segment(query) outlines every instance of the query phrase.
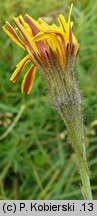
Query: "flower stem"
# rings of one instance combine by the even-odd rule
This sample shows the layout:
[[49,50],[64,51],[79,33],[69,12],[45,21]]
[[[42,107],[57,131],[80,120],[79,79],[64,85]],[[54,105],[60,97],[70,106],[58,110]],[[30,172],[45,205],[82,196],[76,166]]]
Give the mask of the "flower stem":
[[61,114],[63,115],[63,119],[68,130],[70,138],[72,145],[73,148],[75,153],[77,166],[79,174],[80,174],[82,185],[82,189],[81,189],[84,199],[86,199],[91,200],[92,198],[91,185],[90,187],[89,171],[86,156],[86,152],[84,140],[84,134],[83,123],[81,111],[81,105],[79,104],[67,104],[67,106],[61,106]]
[[81,97],[76,78],[75,73],[75,62],[74,53],[69,54],[68,52],[67,54],[67,62],[65,68],[61,68],[57,61],[54,65],[54,69],[52,75],[50,84],[48,84],[49,89],[51,94],[53,106],[57,111],[66,125],[69,135],[73,149],[75,153],[76,160],[78,172],[79,172],[81,179],[82,186],[81,189],[84,199],[92,200],[92,195],[89,176],[89,171],[86,156],[86,149],[84,135],[84,131],[82,114],[81,105]]

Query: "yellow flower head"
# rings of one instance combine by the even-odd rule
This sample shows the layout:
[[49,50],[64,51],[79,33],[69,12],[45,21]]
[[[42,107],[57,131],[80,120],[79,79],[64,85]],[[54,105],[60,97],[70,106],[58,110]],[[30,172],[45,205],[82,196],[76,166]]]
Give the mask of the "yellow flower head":
[[25,21],[21,15],[17,18],[13,17],[13,20],[15,24],[18,29],[19,35],[17,32],[7,21],[3,29],[10,38],[23,49],[25,50],[26,55],[16,66],[16,68],[11,77],[10,80],[14,83],[16,82],[19,76],[27,63],[31,62],[32,64],[31,66],[25,75],[21,85],[22,94],[24,92],[28,94],[29,94],[33,85],[35,77],[36,67],[45,78],[49,83],[51,74],[52,74],[52,80],[54,80],[54,73],[51,73],[56,69],[58,74],[60,72],[60,68],[63,70],[66,66],[68,57],[69,55],[69,57],[73,55],[75,60],[78,50],[78,43],[75,37],[72,32],[72,26],[73,24],[70,19],[73,5],[71,5],[68,21],[66,23],[66,21],[62,14],[58,16],[59,26],[55,25],[56,24],[49,25],[41,18],[39,18],[37,22],[28,15],[25,15]]

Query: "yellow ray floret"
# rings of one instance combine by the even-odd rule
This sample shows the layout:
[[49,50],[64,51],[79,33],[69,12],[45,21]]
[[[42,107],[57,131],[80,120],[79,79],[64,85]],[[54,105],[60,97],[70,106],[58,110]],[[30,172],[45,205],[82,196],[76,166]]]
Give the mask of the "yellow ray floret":
[[16,66],[16,69],[15,70],[10,78],[10,82],[11,80],[14,84],[16,82],[18,78],[25,66],[30,60],[28,56],[24,57]]
[[73,3],[72,3],[70,8],[68,20],[68,24],[70,22],[72,10],[73,8]]
[[32,88],[34,82],[36,70],[36,67],[33,65],[32,65],[25,75],[21,85],[21,90],[23,94],[24,92],[28,94],[29,94]]
[[31,52],[33,50],[36,51],[37,51],[37,49],[36,45],[32,40],[31,36],[27,31],[25,27],[21,24],[21,17],[20,16],[16,18],[14,16],[13,19],[16,25],[24,38],[26,46],[28,46]]
[[17,44],[22,48],[25,49],[25,45],[21,40],[12,26],[7,22],[6,21],[6,25],[2,27],[6,34]]

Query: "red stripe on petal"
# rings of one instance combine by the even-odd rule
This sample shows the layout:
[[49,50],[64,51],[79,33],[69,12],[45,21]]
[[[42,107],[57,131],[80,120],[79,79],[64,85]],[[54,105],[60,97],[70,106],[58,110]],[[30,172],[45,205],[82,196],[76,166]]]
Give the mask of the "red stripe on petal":
[[[46,55],[45,46],[43,42],[44,41],[39,41],[37,42],[36,43],[37,47],[41,56],[48,65],[47,53]],[[34,23],[32,19],[29,19],[31,18],[26,15],[25,18],[26,21],[32,30],[33,34],[33,36],[37,35],[40,31]]]
[[[26,64],[29,60],[30,59],[25,57],[25,61],[21,64],[21,66],[20,68],[17,64],[17,67],[13,73],[10,79],[10,82],[11,80],[14,84],[15,83],[20,75]],[[20,61],[20,63],[21,63],[21,62]]]
[[15,31],[11,26],[11,24],[10,26],[7,22],[5,26],[6,28],[13,36],[24,48],[25,50],[25,45],[23,43],[19,38]]
[[39,33],[39,30],[28,16],[26,14],[25,19],[26,21],[31,28],[33,33],[33,37],[34,36]]
[[[18,28],[24,38],[25,41],[31,52],[32,50],[33,52],[33,49],[29,40],[26,35],[26,29],[22,26],[20,22],[17,18],[13,18],[15,24]],[[18,20],[15,20],[16,19]]]
[[71,48],[73,44],[73,38],[72,34],[71,23],[69,26],[69,41]]
[[13,80],[13,82],[16,82],[23,69],[25,65],[28,60],[26,60],[23,65],[22,65],[20,69],[16,75]]
[[24,92],[28,94],[29,94],[33,85],[35,77],[35,73],[36,69],[35,66],[31,66],[27,73],[26,74],[24,78],[21,86],[22,92],[23,93]]

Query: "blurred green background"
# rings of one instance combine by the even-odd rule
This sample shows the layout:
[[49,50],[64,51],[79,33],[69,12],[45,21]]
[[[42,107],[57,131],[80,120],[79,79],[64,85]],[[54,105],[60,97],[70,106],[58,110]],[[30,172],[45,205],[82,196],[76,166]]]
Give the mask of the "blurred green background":
[[87,154],[89,163],[92,188],[94,199],[97,199],[97,0],[81,0],[77,1],[53,0],[19,0],[15,1],[11,0],[1,0],[0,3],[0,199],[71,199],[83,199],[80,190],[80,179],[74,161],[74,154],[70,145],[67,131],[58,115],[52,108],[48,92],[43,78],[37,73],[36,80],[30,95],[22,95],[20,91],[20,84],[22,80],[22,75],[19,79],[17,83],[13,85],[9,80],[10,76],[15,68],[15,66],[21,59],[25,55],[23,51],[6,36],[1,27],[5,22],[6,20],[12,23],[12,17],[27,13],[36,19],[39,17],[45,17],[48,23],[57,22],[57,15],[62,12],[67,18],[71,2],[74,2],[74,7],[72,15],[74,22],[73,30],[80,44],[79,55],[77,62],[77,72],[83,100],[84,120],[85,131],[87,150]]

